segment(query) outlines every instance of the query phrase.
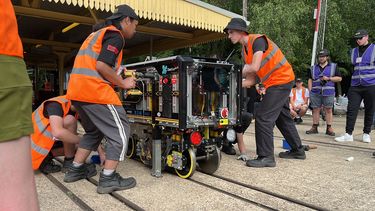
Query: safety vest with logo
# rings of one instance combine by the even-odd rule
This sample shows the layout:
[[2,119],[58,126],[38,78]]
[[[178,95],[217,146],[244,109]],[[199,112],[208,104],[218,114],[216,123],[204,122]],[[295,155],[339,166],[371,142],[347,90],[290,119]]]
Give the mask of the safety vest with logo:
[[335,83],[331,81],[326,81],[326,84],[322,83],[321,77],[325,76],[328,77],[334,77],[336,72],[337,64],[335,63],[329,63],[329,64],[325,66],[322,73],[318,64],[313,66],[311,69],[312,83],[312,87],[311,92],[315,94],[320,94],[323,96],[335,96]]
[[[122,105],[120,100],[114,89],[112,84],[102,77],[96,69],[97,59],[101,51],[103,39],[106,31],[115,31],[121,34],[119,30],[113,26],[109,26],[92,33],[83,43],[76,57],[70,78],[67,91],[67,98],[71,100],[99,104],[105,104]],[[122,60],[122,50],[121,48],[115,66],[113,67],[114,73],[119,68]]]
[[375,46],[374,44],[370,44],[367,48],[366,50],[360,58],[359,53],[359,49],[358,47],[353,49],[351,55],[351,59],[352,63],[354,66],[354,72],[352,76],[351,85],[352,86],[370,86],[375,85]]
[[[292,88],[292,95],[293,93],[292,100],[292,104],[293,102],[293,105],[296,100],[296,88]],[[305,102],[306,100],[305,94],[306,92],[306,88],[304,87],[302,87],[302,98]]]
[[0,44],[0,54],[3,55],[13,56],[23,58],[23,49],[21,40],[18,34],[18,29],[17,22],[14,9],[12,5],[11,0],[1,0],[0,3],[0,7],[2,11],[0,13],[0,18],[1,22],[0,27],[0,37],[1,35]]
[[67,99],[65,95],[64,96],[60,96],[44,101],[32,114],[32,120],[33,124],[34,132],[31,136],[31,148],[32,162],[32,166],[34,170],[38,169],[40,165],[45,158],[48,154],[53,146],[55,142],[52,133],[51,127],[49,122],[49,118],[44,116],[44,109],[46,102],[56,102],[60,104],[63,110],[63,118],[67,115],[70,109],[71,105],[71,101]]
[[254,41],[258,38],[264,36],[266,39],[268,44],[268,48],[263,54],[261,63],[260,68],[257,72],[257,75],[263,85],[267,88],[272,86],[286,84],[294,80],[295,76],[292,68],[278,46],[264,35],[256,34],[249,34],[249,37],[247,49],[248,53],[247,54],[244,48],[243,52],[244,58],[246,64],[251,64],[253,57],[253,52],[252,48]]

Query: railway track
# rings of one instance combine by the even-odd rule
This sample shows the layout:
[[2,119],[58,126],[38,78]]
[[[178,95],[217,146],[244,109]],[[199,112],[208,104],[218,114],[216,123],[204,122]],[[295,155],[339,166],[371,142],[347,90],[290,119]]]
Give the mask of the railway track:
[[[93,211],[94,209],[92,208],[87,204],[78,196],[71,191],[64,183],[60,182],[57,178],[52,175],[54,174],[44,174],[48,179],[62,191],[77,205],[83,210]],[[140,206],[116,192],[114,192],[109,194],[111,197],[133,210],[140,211],[144,211],[144,209]],[[86,180],[97,187],[98,186],[98,182],[95,178],[91,178],[86,179]],[[61,164],[64,162],[59,158],[55,158],[55,160]]]
[[[239,186],[241,189],[244,188],[248,190],[255,191],[269,196],[270,200],[275,199],[275,198],[286,202],[292,205],[296,205],[302,208],[307,208],[313,210],[325,211],[329,210],[329,209],[300,200],[289,197],[285,195],[281,194],[268,190],[252,185],[246,184],[232,179],[217,175],[213,175],[200,172],[202,174],[225,182],[231,185]],[[194,183],[195,183],[205,187],[224,194],[229,196],[265,209],[270,210],[278,210],[278,208],[271,207],[271,206],[264,203],[240,196],[240,195],[220,188],[192,178],[188,179]]]
[[[347,149],[347,150],[363,152],[371,152],[371,153],[375,151],[375,148],[367,147],[355,146],[343,144],[338,142],[339,143],[331,142],[325,142],[319,141],[303,138],[301,138],[302,142],[307,143],[311,143],[320,146],[324,146],[334,148]],[[274,135],[274,137],[283,139],[284,137],[282,136]],[[250,134],[254,135],[256,133],[250,132],[247,133]]]
[[55,178],[52,174],[44,174],[45,177],[49,180],[56,186],[66,195],[78,206],[83,210],[88,211],[94,211],[94,209],[92,208],[87,204],[79,197],[75,194],[67,187],[62,183]]

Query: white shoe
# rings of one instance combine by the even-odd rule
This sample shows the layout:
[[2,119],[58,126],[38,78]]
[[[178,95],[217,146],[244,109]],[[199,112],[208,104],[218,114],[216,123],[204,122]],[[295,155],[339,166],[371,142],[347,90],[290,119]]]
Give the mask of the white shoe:
[[371,138],[369,134],[364,133],[363,136],[363,137],[362,141],[366,143],[370,143],[371,142]]
[[353,142],[353,135],[349,135],[348,133],[345,133],[345,135],[338,137],[335,138],[335,141],[340,142]]

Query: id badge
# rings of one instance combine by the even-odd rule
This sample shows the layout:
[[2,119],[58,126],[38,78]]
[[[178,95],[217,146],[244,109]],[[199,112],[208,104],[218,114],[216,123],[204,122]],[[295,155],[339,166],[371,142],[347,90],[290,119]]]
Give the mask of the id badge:
[[356,60],[356,63],[361,63],[362,61],[362,57],[358,57]]

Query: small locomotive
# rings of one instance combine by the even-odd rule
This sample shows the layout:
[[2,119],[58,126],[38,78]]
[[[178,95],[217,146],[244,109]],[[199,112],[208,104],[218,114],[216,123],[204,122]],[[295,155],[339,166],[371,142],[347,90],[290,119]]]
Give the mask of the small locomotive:
[[152,175],[160,177],[162,171],[168,168],[174,170],[179,177],[186,178],[192,176],[197,167],[203,172],[210,174],[214,173],[219,167],[221,159],[220,148],[224,140],[234,141],[236,136],[233,126],[239,123],[241,82],[240,69],[236,69],[234,65],[222,62],[215,59],[178,56],[126,65],[125,76],[137,77],[136,89],[121,91],[123,105],[127,113],[131,128],[131,133],[128,146],[127,157],[141,160],[144,164],[152,166]]

